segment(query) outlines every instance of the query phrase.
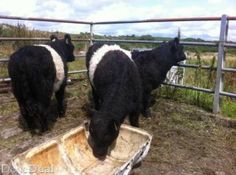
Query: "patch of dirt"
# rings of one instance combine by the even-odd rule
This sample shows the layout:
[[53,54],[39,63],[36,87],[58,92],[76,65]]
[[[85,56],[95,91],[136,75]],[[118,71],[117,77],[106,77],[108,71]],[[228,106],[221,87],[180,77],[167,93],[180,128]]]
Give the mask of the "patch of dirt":
[[235,128],[228,128],[216,124],[214,119],[209,118],[212,115],[194,106],[180,103],[171,100],[159,99],[153,108],[156,113],[155,117],[149,120],[141,118],[141,127],[153,133],[153,139],[150,151],[144,162],[144,166],[141,166],[140,169],[134,170],[134,174],[163,174],[178,175],[196,174],[215,175],[220,174],[231,175],[236,174],[236,132]]
[[[152,109],[155,115],[152,119],[147,119],[140,116],[140,127],[148,131],[153,134],[153,138],[150,150],[147,156],[142,162],[141,166],[132,170],[132,175],[222,175],[236,175],[236,129],[224,127],[216,123],[211,114],[204,111],[197,107],[190,105],[167,99],[157,99]],[[10,161],[13,156],[58,135],[63,133],[81,124],[87,118],[87,114],[85,107],[88,102],[88,91],[89,87],[86,81],[79,81],[67,87],[67,108],[66,117],[57,119],[56,122],[52,122],[51,126],[51,130],[39,136],[33,136],[27,131],[22,130],[19,126],[19,114],[17,105],[14,98],[11,93],[0,95],[0,174],[12,174],[3,170],[7,170],[7,166],[10,165]],[[53,101],[52,106],[52,112],[55,104]]]

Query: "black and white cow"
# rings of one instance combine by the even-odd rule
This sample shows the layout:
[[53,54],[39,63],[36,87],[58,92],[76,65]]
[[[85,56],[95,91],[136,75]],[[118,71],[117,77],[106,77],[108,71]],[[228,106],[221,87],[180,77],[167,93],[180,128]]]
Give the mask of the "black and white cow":
[[97,43],[92,46],[89,49],[86,56],[86,65],[88,70],[88,74],[92,89],[93,97],[95,104],[95,108],[96,110],[91,118],[89,129],[92,142],[93,154],[97,157],[103,157],[108,153],[108,148],[118,136],[120,126],[128,114],[129,118],[130,124],[137,127],[139,126],[138,118],[141,111],[141,96],[142,92],[141,87],[141,83],[138,70],[134,62],[131,58],[131,53],[128,51],[121,48],[117,45],[113,45]]
[[186,57],[183,50],[183,46],[179,44],[179,40],[180,39],[176,38],[175,39],[167,42],[162,43],[160,46],[149,51],[136,51],[132,52],[132,58],[135,62],[139,70],[141,79],[142,79],[143,97],[142,104],[143,102],[143,107],[142,114],[146,117],[150,117],[151,115],[149,108],[150,106],[150,99],[151,91],[159,87],[161,83],[165,80],[167,72],[171,69],[171,67],[177,63],[186,59]]
[[8,68],[9,75],[12,81],[12,87],[13,93],[16,98],[19,105],[20,111],[29,129],[34,133],[35,131],[39,132],[43,132],[48,129],[47,116],[48,109],[50,104],[53,93],[54,91],[57,100],[57,104],[59,116],[63,116],[65,112],[64,93],[66,85],[68,68],[66,63],[69,62],[74,61],[74,54],[73,56],[74,47],[71,41],[71,38],[69,34],[65,34],[64,39],[59,39],[55,36],[51,35],[51,42],[46,44],[26,46],[13,53],[10,57]]

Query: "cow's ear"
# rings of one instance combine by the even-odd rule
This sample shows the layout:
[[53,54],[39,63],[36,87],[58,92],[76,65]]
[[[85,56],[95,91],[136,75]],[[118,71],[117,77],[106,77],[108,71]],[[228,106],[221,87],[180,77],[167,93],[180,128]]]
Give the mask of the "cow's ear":
[[65,34],[64,38],[66,43],[67,44],[71,44],[71,36],[69,34]]
[[56,35],[51,35],[50,38],[51,41],[54,42],[59,39],[57,37]]
[[176,46],[179,44],[179,38],[177,36],[175,39],[174,37],[174,42]]
[[171,42],[171,52],[174,53],[177,51],[179,43],[179,38],[175,37],[177,38],[173,38],[175,39]]

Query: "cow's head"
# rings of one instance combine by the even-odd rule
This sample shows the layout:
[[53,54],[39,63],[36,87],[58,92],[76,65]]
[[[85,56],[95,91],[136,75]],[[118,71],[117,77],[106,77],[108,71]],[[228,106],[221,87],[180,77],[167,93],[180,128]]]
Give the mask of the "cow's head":
[[172,61],[175,63],[177,63],[186,59],[186,56],[184,52],[183,47],[179,42],[179,38],[174,38],[174,40],[169,41],[168,44],[169,50],[172,56],[171,57]]
[[64,39],[58,39],[55,35],[51,35],[50,37],[51,41],[51,46],[55,49],[57,49],[55,50],[67,60],[64,61],[68,62],[71,62],[75,60],[75,57],[73,53],[74,51],[74,46],[72,42],[71,43],[71,38],[69,34],[65,34]]
[[110,118],[109,118],[108,114],[100,113],[101,112],[96,112],[96,113],[91,119],[89,126],[90,140],[90,144],[93,150],[93,152],[94,156],[101,159],[105,158],[106,155],[108,151],[109,146],[114,142],[117,137],[119,133],[119,126],[115,120]]

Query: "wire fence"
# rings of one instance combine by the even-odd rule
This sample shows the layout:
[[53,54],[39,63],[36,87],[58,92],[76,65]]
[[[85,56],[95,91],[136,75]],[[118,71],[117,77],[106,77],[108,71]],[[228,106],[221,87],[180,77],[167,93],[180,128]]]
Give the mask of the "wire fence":
[[[215,86],[210,89],[203,88],[178,84],[163,83],[164,85],[173,86],[179,88],[189,89],[198,91],[208,93],[214,94],[213,111],[214,113],[218,113],[220,110],[220,97],[224,96],[236,98],[236,93],[224,92],[223,89],[224,82],[223,81],[223,72],[231,72],[236,73],[236,69],[232,68],[228,68],[224,67],[225,57],[225,52],[224,48],[227,47],[232,48],[236,48],[236,43],[228,42],[227,43],[228,26],[230,20],[236,20],[236,16],[229,16],[223,15],[220,17],[202,17],[180,18],[176,18],[154,19],[144,20],[110,21],[93,22],[70,20],[55,19],[43,18],[28,18],[13,16],[0,16],[0,19],[16,20],[37,21],[49,22],[62,23],[81,24],[90,26],[89,39],[75,39],[72,41],[81,42],[87,42],[91,44],[94,42],[103,42],[126,43],[140,43],[159,44],[163,41],[138,40],[128,40],[106,39],[94,39],[94,27],[98,25],[102,25],[113,24],[111,25],[119,24],[142,23],[149,23],[172,22],[181,22],[204,21],[220,21],[220,33],[218,41],[210,42],[191,42],[181,41],[180,43],[184,45],[191,46],[209,46],[218,48],[217,65],[216,67],[212,67],[207,65],[186,64],[179,64],[175,66],[190,68],[199,68],[208,70],[212,69],[216,71],[216,79]],[[27,38],[5,37],[0,37],[0,41],[48,41],[48,38]],[[69,74],[83,73],[87,70],[75,70],[73,71],[69,71]],[[0,58],[0,62],[7,62],[9,58]],[[0,81],[10,81],[10,78],[1,78]],[[77,57],[84,57],[84,55],[77,55]]]

